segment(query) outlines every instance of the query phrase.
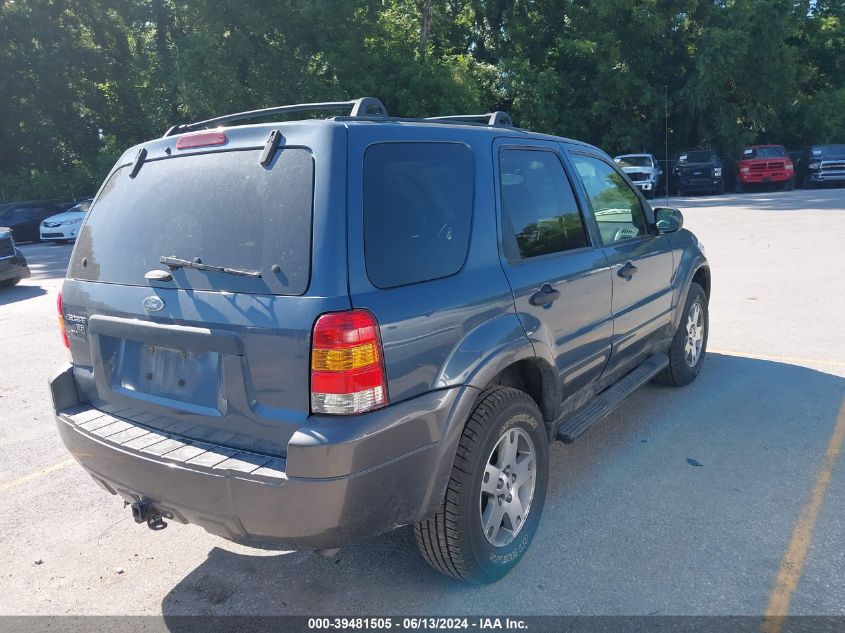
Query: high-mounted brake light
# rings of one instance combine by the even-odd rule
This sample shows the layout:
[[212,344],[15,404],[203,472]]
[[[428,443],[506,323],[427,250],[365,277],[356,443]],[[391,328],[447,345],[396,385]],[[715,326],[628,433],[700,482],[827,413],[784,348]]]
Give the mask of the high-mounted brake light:
[[311,409],[313,413],[346,415],[360,413],[385,406],[388,401],[378,324],[372,314],[366,310],[350,311],[324,314],[317,319],[313,329],[311,361]]
[[58,318],[60,331],[64,346],[69,349],[69,342],[65,323],[63,310],[62,295],[60,290],[57,300]]
[[226,143],[228,140],[224,132],[199,132],[201,133],[187,134],[182,136],[177,140],[176,149],[185,149],[209,146],[221,145]]

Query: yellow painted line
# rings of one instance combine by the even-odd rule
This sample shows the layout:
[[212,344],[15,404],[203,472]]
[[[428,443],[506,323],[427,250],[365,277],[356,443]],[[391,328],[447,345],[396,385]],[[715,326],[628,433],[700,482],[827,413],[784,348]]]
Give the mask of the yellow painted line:
[[779,633],[785,617],[788,615],[791,599],[801,577],[806,557],[810,547],[815,526],[835,465],[845,439],[845,398],[843,398],[835,426],[809,500],[803,509],[795,525],[790,542],[783,558],[765,615],[763,627],[764,633]]
[[62,461],[34,472],[22,476],[16,479],[0,483],[0,492],[4,492],[16,487],[24,484],[61,469],[75,463],[74,458],[69,458]]
[[764,355],[728,350],[708,348],[706,352],[716,354],[739,357],[744,357],[753,359],[787,363],[792,364],[811,364],[824,365],[845,368],[845,362],[841,361],[804,358],[793,357],[774,355]]

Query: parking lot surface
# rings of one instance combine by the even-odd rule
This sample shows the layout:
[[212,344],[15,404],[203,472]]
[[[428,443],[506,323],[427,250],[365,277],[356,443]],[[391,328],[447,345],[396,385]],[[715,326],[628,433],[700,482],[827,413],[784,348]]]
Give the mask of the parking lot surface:
[[699,379],[686,389],[646,386],[574,445],[553,445],[546,508],[535,541],[521,564],[501,582],[487,587],[467,586],[437,575],[417,557],[409,527],[344,549],[332,560],[307,552],[272,552],[236,546],[193,527],[173,523],[160,533],[135,525],[120,499],[103,492],[66,453],[55,431],[46,381],[67,355],[58,335],[55,302],[71,247],[48,244],[23,245],[34,276],[0,295],[0,614],[507,614],[760,614],[787,610],[793,614],[845,614],[845,456],[839,455],[845,424],[845,282],[842,271],[842,245],[845,241],[845,189],[671,199],[704,245],[712,268],[711,329],[708,356]]

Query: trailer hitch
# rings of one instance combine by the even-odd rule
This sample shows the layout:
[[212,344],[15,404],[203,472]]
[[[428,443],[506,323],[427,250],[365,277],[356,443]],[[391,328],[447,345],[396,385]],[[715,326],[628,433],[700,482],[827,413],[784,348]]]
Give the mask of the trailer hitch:
[[142,500],[131,504],[125,501],[125,505],[130,505],[131,510],[134,521],[139,524],[146,523],[149,528],[156,531],[162,530],[168,526],[161,512],[157,509],[148,501]]

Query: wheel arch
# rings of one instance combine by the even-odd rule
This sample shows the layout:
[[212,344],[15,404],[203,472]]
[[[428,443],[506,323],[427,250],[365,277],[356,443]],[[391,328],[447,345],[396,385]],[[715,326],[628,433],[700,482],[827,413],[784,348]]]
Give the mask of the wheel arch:
[[697,283],[702,286],[709,302],[711,287],[711,275],[709,265],[703,264],[697,268],[692,277],[692,282]]
[[533,356],[511,363],[490,379],[485,388],[497,386],[514,388],[527,394],[535,401],[547,425],[551,424],[556,419],[560,402],[560,390],[556,373],[546,360]]
[[479,399],[486,389],[497,386],[510,387],[524,392],[537,404],[548,432],[550,433],[560,405],[560,387],[554,367],[549,359],[537,355],[531,342],[524,335],[518,340],[512,340],[511,344],[500,347],[495,355],[487,357],[485,363],[476,367],[467,380],[460,395],[453,405],[442,433],[434,468],[430,478],[428,490],[417,519],[429,517],[436,513],[444,497],[460,439],[467,422]]

